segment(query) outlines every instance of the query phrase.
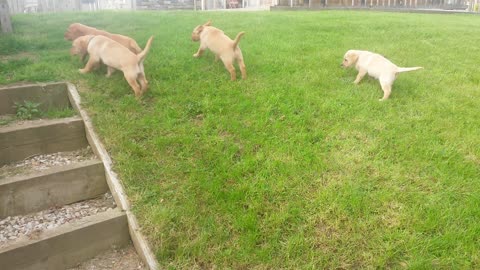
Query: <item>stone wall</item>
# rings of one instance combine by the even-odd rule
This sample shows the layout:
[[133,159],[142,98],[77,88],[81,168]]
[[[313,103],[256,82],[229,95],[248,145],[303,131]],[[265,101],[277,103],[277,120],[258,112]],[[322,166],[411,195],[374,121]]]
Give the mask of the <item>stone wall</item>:
[[177,10],[182,9],[193,10],[194,8],[194,0],[136,0],[137,4],[137,10],[166,10],[173,9]]

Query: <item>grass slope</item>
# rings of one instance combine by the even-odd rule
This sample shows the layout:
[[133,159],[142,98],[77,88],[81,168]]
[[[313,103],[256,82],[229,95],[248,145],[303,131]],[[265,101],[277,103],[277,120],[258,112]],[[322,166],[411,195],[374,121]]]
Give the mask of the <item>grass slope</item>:
[[[123,180],[135,211],[162,265],[171,268],[267,269],[376,268],[480,268],[480,150],[479,73],[480,49],[478,42],[480,17],[464,15],[434,15],[369,12],[327,11],[323,12],[195,12],[77,13],[13,16],[16,34],[0,38],[0,85],[20,81],[48,81],[69,80],[79,85],[85,105],[93,116],[95,124],[115,162],[115,169]],[[156,36],[145,66],[151,90],[140,102],[136,100],[119,71],[109,79],[104,78],[105,69],[86,75],[78,74],[79,61],[68,55],[69,43],[63,40],[63,33],[70,22],[80,22],[134,37],[142,47],[151,34]],[[239,31],[247,32],[241,42],[249,77],[247,81],[230,82],[228,73],[210,52],[198,60],[192,57],[199,45],[189,40],[192,28],[209,19],[233,38]],[[358,87],[352,84],[357,72],[339,68],[345,50],[354,48],[371,50],[383,54],[400,66],[424,66],[424,70],[401,74],[395,83],[391,99],[386,102],[377,102],[382,95],[378,81],[366,78]]]

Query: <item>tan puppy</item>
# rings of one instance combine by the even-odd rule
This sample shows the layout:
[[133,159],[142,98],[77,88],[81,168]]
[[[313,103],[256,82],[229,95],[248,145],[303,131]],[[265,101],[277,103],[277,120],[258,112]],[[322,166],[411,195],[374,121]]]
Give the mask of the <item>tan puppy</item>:
[[378,54],[366,51],[356,50],[348,50],[345,55],[341,66],[346,67],[350,67],[355,64],[355,67],[359,72],[354,82],[357,85],[367,73],[371,76],[379,80],[381,86],[384,93],[383,98],[379,100],[382,101],[388,99],[391,93],[393,84],[398,73],[422,69],[422,67],[414,67],[406,68],[398,67],[389,60]]
[[195,28],[192,33],[192,41],[200,41],[200,46],[197,52],[193,56],[197,58],[200,57],[207,48],[211,50],[216,56],[215,59],[220,58],[231,75],[231,81],[236,80],[236,72],[233,63],[236,60],[240,68],[242,76],[242,79],[246,79],[247,75],[242,53],[238,45],[240,39],[244,34],[244,32],[239,32],[234,40],[232,40],[227,36],[221,30],[211,26],[211,22],[209,20],[208,22]]
[[[90,56],[85,68],[78,70],[82,73],[86,73],[97,67],[102,61],[107,67],[107,78],[117,69],[122,71],[126,80],[132,88],[136,97],[140,96],[148,89],[148,82],[145,77],[143,66],[143,62],[151,46],[153,36],[149,38],[144,50],[137,54],[135,54],[119,43],[107,37],[103,36],[86,35],[75,39],[72,45],[71,54],[80,54],[88,52]],[[136,81],[140,82],[140,86]]]
[[[134,39],[126,36],[117,34],[113,34],[108,32],[84,25],[79,23],[72,23],[67,29],[64,35],[65,39],[72,41],[82,36],[89,35],[100,35],[105,36],[121,44],[127,48],[132,52],[136,54],[140,53],[142,50]],[[80,56],[83,62],[86,55],[84,54]]]

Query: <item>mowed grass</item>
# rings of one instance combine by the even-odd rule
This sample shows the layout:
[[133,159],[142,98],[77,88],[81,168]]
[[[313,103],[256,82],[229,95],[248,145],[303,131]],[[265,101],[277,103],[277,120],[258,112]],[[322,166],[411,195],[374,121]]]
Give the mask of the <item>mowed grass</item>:
[[[479,17],[466,15],[440,15],[339,11],[319,12],[103,12],[13,16],[15,34],[0,38],[0,84],[7,84],[19,81],[73,81],[82,92],[83,104],[93,117],[96,128],[114,159],[116,171],[122,179],[140,222],[162,267],[173,269],[293,269],[374,268],[453,269],[480,268],[480,76]],[[107,80],[105,67],[91,74],[79,75],[80,61],[68,55],[70,43],[62,39],[65,30],[71,22],[79,22],[134,37],[142,47],[151,34],[156,38],[144,65],[151,89],[139,102],[119,72]],[[191,29],[209,19],[232,38],[240,31],[247,32],[240,43],[248,70],[248,80],[231,82],[221,62],[214,62],[214,54],[208,53],[198,60],[192,57],[199,45],[190,40]],[[377,81],[365,78],[359,86],[352,84],[357,72],[339,68],[344,52],[349,49],[364,49],[381,53],[400,66],[424,66],[424,70],[399,74],[390,101],[378,102],[383,94]]]

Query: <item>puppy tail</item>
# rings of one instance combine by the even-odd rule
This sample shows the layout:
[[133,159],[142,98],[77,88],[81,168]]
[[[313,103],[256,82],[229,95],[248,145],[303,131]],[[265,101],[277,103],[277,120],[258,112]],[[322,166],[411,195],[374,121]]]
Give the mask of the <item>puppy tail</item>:
[[138,63],[143,62],[150,49],[152,41],[153,41],[153,36],[151,36],[148,40],[146,45],[143,51],[142,51],[137,55]]
[[237,47],[239,42],[240,42],[241,37],[246,33],[242,31],[243,32],[238,33],[235,39],[234,38],[233,48],[236,48]]
[[412,71],[416,70],[423,69],[423,67],[412,67],[406,68],[398,67],[397,72],[398,73]]

